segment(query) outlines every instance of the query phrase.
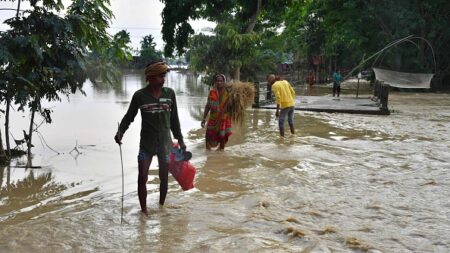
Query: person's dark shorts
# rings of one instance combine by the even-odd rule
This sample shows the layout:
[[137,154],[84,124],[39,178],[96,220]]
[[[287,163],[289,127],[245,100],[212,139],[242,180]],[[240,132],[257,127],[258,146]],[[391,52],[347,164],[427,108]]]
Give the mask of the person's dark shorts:
[[138,157],[138,161],[148,160],[152,159],[153,156],[157,155],[158,157],[158,159],[164,158],[164,161],[169,162],[169,154],[165,154],[165,152],[161,151],[157,153],[151,154],[153,153],[148,152],[145,150],[141,148],[139,150]]
[[336,92],[340,93],[341,89],[340,86],[341,85],[335,82],[333,84],[333,93],[337,93]]

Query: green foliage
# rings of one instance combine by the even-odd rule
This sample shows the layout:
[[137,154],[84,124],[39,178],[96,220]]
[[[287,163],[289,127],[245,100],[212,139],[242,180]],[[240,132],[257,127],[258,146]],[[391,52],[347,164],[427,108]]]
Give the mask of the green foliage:
[[[4,22],[12,28],[0,34],[0,100],[8,105],[12,102],[17,104],[20,111],[28,106],[32,112],[41,111],[41,100],[56,101],[61,100],[61,96],[67,96],[78,91],[82,91],[82,87],[88,77],[94,81],[100,77],[111,83],[116,79],[109,76],[117,77],[116,66],[123,61],[132,58],[127,45],[130,41],[128,33],[121,31],[112,38],[106,31],[109,26],[109,21],[112,17],[112,13],[108,8],[109,0],[74,0],[64,16],[58,14],[64,7],[61,0],[30,0],[31,10],[25,11],[22,16],[9,19]],[[49,111],[42,110],[47,122],[51,122]],[[30,140],[31,138],[33,121],[30,125]],[[7,139],[10,134],[6,132]]]
[[21,18],[15,18],[5,21],[11,26],[11,30],[9,30],[3,34],[2,38],[9,52],[14,52],[14,56],[12,60],[8,62],[4,69],[7,74],[5,78],[8,85],[6,88],[8,94],[14,94],[13,100],[18,103],[21,110],[28,103],[37,99],[44,98],[51,100],[60,100],[58,91],[65,93],[82,86],[86,76],[82,74],[82,66],[79,61],[83,56],[83,51],[72,44],[67,42],[74,41],[75,37],[71,31],[70,27],[70,23],[66,20],[40,7],[36,7],[36,9],[30,12],[28,16]]
[[[194,70],[212,72],[221,67],[228,71],[233,67],[242,66],[242,73],[247,76],[261,67],[260,62],[266,56],[273,54],[278,57],[267,58],[278,62],[282,55],[292,55],[296,64],[306,67],[312,66],[312,56],[321,55],[326,64],[321,66],[324,71],[337,66],[344,69],[350,69],[391,42],[412,34],[423,38],[430,42],[437,57],[437,67],[435,79],[442,83],[445,78],[450,78],[450,54],[446,53],[450,50],[450,17],[450,5],[444,0],[413,1],[407,0],[392,1],[358,0],[259,0],[260,12],[258,12],[258,0],[162,0],[166,5],[163,12],[163,38],[166,43],[165,54],[172,55],[175,49],[181,55],[189,44],[188,58]],[[424,41],[412,41],[388,50],[375,64],[380,67],[409,72],[430,72],[435,70],[431,49]],[[216,28],[216,35],[198,35],[190,40],[186,39],[194,33],[188,23],[189,19],[204,18],[233,29],[227,29],[230,33],[224,34]],[[239,58],[233,52],[239,53],[246,45],[242,36],[234,36],[233,33],[243,35],[256,19],[253,31],[258,35],[258,42]],[[278,35],[277,30],[284,23],[283,33]],[[220,46],[219,35],[221,41],[234,49]]]
[[190,63],[190,68],[197,72],[204,72],[210,75],[217,73],[225,73],[230,76],[236,68],[240,68],[244,66],[251,66],[254,60],[253,57],[259,41],[259,36],[255,33],[240,34],[231,25],[218,25],[215,30],[216,34],[214,36],[210,36],[202,34],[194,36],[191,41],[191,48],[187,53],[187,58]]
[[128,32],[122,30],[115,34],[110,41],[109,46],[95,49],[90,52],[87,58],[87,64],[86,72],[88,77],[93,83],[97,84],[98,80],[105,81],[109,84],[119,84],[122,73],[116,67],[125,66],[133,58],[130,52],[131,48],[127,45],[131,42],[130,37]]
[[[171,0],[163,0],[166,5],[163,11],[163,38],[166,43],[165,50],[165,56],[171,56],[175,49],[179,55],[185,53],[186,47],[190,47],[185,56],[190,63],[190,68],[196,71],[211,74],[218,72],[224,73],[237,79],[240,78],[239,72],[246,79],[254,79],[258,71],[265,70],[273,68],[272,54],[266,54],[270,51],[274,53],[278,50],[265,48],[263,39],[269,38],[265,31],[273,32],[281,26],[283,14],[286,6],[291,0],[230,0],[226,1],[214,0],[193,0],[189,1]],[[215,35],[196,35],[188,39],[194,32],[187,21],[199,18],[203,18],[218,23],[214,31]]]
[[136,61],[134,62],[133,67],[136,68],[144,68],[148,63],[153,61],[155,60],[162,59],[162,54],[160,51],[156,50],[156,44],[152,35],[146,35],[141,42],[141,48],[139,52],[139,55]]
[[107,81],[112,82],[106,73],[114,72],[114,67],[124,60],[130,59],[131,55],[128,51],[129,35],[123,31],[118,33],[112,38],[106,33],[112,13],[108,8],[109,1],[95,0],[88,1],[82,0],[74,1],[68,9],[66,16],[57,15],[52,11],[61,11],[63,7],[60,1],[45,0],[40,4],[38,0],[29,2],[34,8],[21,17],[14,18],[4,21],[12,28],[8,31],[1,33],[0,59],[3,73],[1,82],[8,85],[2,86],[2,94],[10,94],[14,97],[2,99],[11,99],[19,104],[19,109],[32,102],[40,109],[40,99],[55,100],[61,100],[60,95],[67,95],[81,89],[86,78],[96,79],[100,73]]
[[[163,39],[166,43],[164,53],[167,56],[172,56],[176,48],[177,55],[182,55],[185,51],[188,44],[189,37],[194,32],[188,21],[203,18],[221,24],[233,26],[237,33],[242,34],[254,31],[258,32],[264,28],[278,26],[282,22],[281,17],[285,10],[286,5],[293,0],[229,0],[225,1],[221,0],[161,0],[165,5],[162,15],[163,21],[163,26],[162,31],[163,35]],[[247,30],[252,22],[254,17],[256,21],[255,29],[251,31]],[[258,1],[261,4],[258,10]]]
[[[388,1],[354,0],[340,0],[336,1],[326,0],[306,0],[294,2],[289,8],[286,18],[286,28],[282,34],[288,40],[291,49],[297,56],[298,60],[305,58],[310,60],[313,55],[322,55],[331,62],[338,66],[349,69],[361,62],[363,58],[373,54],[393,41],[412,34],[427,39],[432,45],[436,53],[441,71],[448,73],[449,53],[448,55],[450,33],[448,27],[450,23],[449,15],[450,11],[449,5],[443,0],[429,1],[410,0]],[[430,72],[435,70],[430,47],[423,41],[416,43],[405,43],[389,50],[375,64],[379,66],[400,71],[413,72]]]

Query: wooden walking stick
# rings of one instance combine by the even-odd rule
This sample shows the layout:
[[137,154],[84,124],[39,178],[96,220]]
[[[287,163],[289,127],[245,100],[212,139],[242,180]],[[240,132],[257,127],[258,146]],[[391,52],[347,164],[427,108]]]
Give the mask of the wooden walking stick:
[[[121,162],[122,178],[122,188],[121,205],[121,225],[123,222],[123,210],[124,194],[124,175],[123,162],[122,153],[121,144],[119,143],[120,157]],[[118,124],[118,133],[119,131],[119,122]]]

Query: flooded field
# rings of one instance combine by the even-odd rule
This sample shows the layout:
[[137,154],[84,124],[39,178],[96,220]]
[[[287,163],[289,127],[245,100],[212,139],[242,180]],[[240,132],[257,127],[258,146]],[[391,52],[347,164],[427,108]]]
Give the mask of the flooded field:
[[[119,149],[112,138],[134,92],[143,86],[141,75],[127,74],[120,88],[84,86],[87,96],[76,94],[69,101],[45,105],[53,110],[53,123],[39,128],[34,138],[33,165],[40,165],[42,169],[23,169],[25,160],[19,159],[9,167],[0,167],[0,252],[448,252],[450,248],[450,151],[450,94],[391,92],[389,102],[390,116],[379,116],[317,113],[300,111],[295,112],[296,134],[280,139],[273,110],[250,109],[242,127],[236,127],[224,152],[204,150],[204,129],[199,128],[207,93],[205,86],[190,76],[170,72],[165,84],[176,90],[182,129],[188,149],[194,154],[191,162],[197,169],[195,189],[183,192],[171,176],[165,207],[159,207],[157,163],[151,165],[148,187],[149,218],[141,215],[137,195],[137,159],[140,124],[139,114],[125,135],[122,147],[125,178],[124,221],[121,225],[121,169]],[[27,129],[30,115],[14,112],[11,125],[13,138],[22,138],[22,129]],[[331,90],[320,88],[314,94],[330,95]],[[370,96],[370,91],[360,90],[360,96]],[[343,90],[343,96],[350,96],[353,92]],[[299,93],[305,92],[304,87],[297,87]]]

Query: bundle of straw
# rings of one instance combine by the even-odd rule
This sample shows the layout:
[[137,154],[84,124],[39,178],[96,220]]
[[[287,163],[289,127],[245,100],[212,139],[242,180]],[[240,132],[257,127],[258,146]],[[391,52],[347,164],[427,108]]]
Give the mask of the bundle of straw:
[[249,82],[232,82],[230,89],[230,99],[228,105],[228,109],[233,123],[237,124],[241,126],[245,118],[245,110],[253,104],[254,100],[254,84]]

